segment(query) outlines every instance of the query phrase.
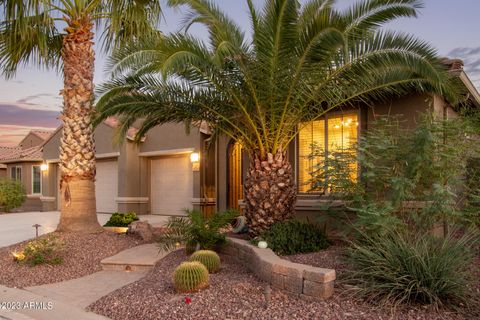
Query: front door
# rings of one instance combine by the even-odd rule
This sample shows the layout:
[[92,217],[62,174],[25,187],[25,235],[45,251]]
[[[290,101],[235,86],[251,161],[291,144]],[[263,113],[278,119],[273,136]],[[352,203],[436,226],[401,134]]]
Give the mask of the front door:
[[242,167],[242,149],[241,145],[237,142],[233,142],[229,144],[228,153],[228,208],[240,210],[238,202],[243,199],[243,190]]

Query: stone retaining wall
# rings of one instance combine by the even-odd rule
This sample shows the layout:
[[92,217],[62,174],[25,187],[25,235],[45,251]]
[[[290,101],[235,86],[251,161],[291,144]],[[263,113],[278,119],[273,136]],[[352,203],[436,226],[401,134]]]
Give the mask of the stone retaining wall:
[[237,262],[245,266],[259,278],[269,283],[275,288],[282,290],[288,293],[321,300],[326,299],[332,296],[334,291],[334,281],[336,278],[335,270],[315,267],[291,262],[280,258],[271,249],[261,249],[255,246],[251,245],[248,241],[234,238],[228,238],[229,244],[221,251]]

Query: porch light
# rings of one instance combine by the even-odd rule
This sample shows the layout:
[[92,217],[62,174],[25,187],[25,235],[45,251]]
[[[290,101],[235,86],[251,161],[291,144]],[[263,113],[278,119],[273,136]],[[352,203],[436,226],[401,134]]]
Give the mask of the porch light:
[[190,158],[191,162],[194,163],[199,162],[199,153],[195,152],[193,153],[191,153]]
[[47,171],[48,169],[48,164],[44,163],[42,163],[40,167],[41,171]]

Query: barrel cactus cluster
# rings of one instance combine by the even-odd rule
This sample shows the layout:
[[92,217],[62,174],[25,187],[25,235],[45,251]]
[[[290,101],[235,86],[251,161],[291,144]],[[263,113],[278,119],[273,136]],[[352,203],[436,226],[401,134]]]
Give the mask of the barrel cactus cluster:
[[201,263],[197,261],[189,261],[182,263],[175,269],[173,279],[176,290],[181,293],[187,293],[196,292],[205,288],[209,286],[209,276],[208,269]]
[[199,250],[195,252],[190,256],[189,261],[197,261],[201,263],[208,269],[209,273],[215,273],[219,271],[220,269],[220,258],[218,254],[214,251],[210,250]]
[[188,261],[183,262],[174,270],[173,280],[174,286],[179,293],[190,293],[199,291],[208,287],[209,285],[209,274],[218,272],[220,269],[220,257],[215,251],[207,250],[197,250],[189,257]]

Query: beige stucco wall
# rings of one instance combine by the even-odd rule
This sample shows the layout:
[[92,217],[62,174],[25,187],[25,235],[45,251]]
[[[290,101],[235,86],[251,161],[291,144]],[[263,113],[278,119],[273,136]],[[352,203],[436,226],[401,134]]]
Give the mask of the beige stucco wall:
[[147,152],[163,150],[171,150],[187,148],[195,148],[196,150],[200,150],[200,133],[197,127],[192,126],[188,135],[184,124],[165,124],[154,128],[147,133],[145,142],[141,143],[140,152]]

